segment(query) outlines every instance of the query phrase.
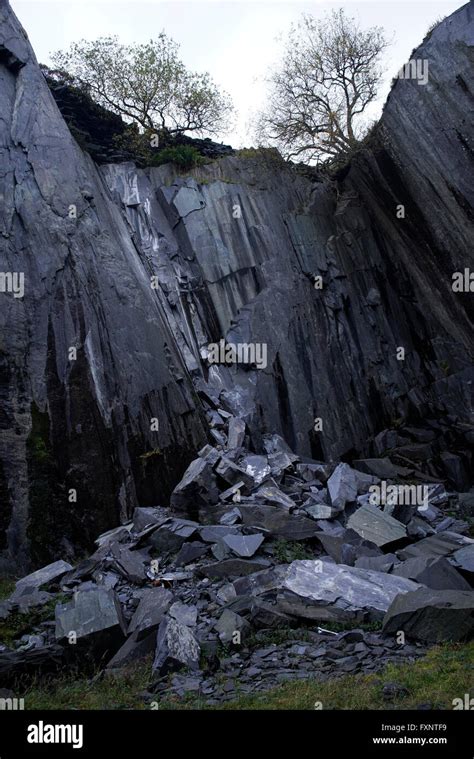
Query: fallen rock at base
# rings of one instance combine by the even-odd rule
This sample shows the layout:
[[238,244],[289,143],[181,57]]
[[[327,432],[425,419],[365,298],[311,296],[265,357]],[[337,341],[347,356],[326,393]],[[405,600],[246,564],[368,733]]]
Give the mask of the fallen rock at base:
[[409,580],[380,572],[317,561],[294,561],[289,568],[278,594],[278,608],[285,613],[312,619],[329,620],[366,621],[381,620],[395,597],[399,594],[404,594],[419,588],[417,584]]
[[196,625],[198,614],[198,607],[177,601],[170,606],[169,613],[170,617],[171,617],[180,623],[188,627],[193,627]]
[[39,590],[43,586],[60,579],[67,572],[73,569],[72,565],[62,560],[58,560],[24,577],[17,582],[14,590],[9,599],[15,600],[24,595],[29,595],[33,591]]
[[449,556],[462,547],[470,545],[474,545],[474,541],[460,534],[448,531],[440,534],[431,535],[415,543],[397,551],[399,558],[403,560],[420,557],[435,557]]
[[239,509],[242,515],[242,521],[245,526],[250,527],[257,527],[267,530],[270,535],[287,539],[288,540],[303,540],[309,538],[316,537],[320,529],[313,519],[307,517],[292,515],[285,510],[277,506],[254,504],[256,505],[240,504]]
[[473,544],[467,545],[454,552],[449,561],[457,568],[459,569],[467,575],[474,576],[474,542]]
[[206,553],[209,549],[209,545],[195,540],[194,542],[184,543],[176,556],[175,561],[175,566],[184,566],[198,559]]
[[349,519],[347,523],[347,527],[355,531],[363,538],[371,542],[380,547],[382,547],[407,537],[407,531],[406,526],[375,506],[371,505],[363,505],[356,510]]
[[125,642],[107,664],[107,670],[119,669],[123,667],[127,667],[134,662],[142,659],[155,652],[156,640],[156,628],[144,634],[142,638],[138,629],[129,636]]
[[202,458],[196,458],[189,466],[186,470],[181,480],[171,494],[170,505],[173,511],[198,516],[199,506],[205,506],[210,503],[215,504],[218,500],[218,491],[214,474],[211,463]]
[[415,591],[399,595],[394,599],[387,611],[383,623],[383,634],[395,634],[400,631],[404,632],[407,637],[431,643],[439,643],[445,641],[461,642],[471,639],[474,635],[474,594],[470,592],[421,588]]
[[355,501],[358,493],[357,482],[355,474],[349,465],[344,463],[340,463],[329,478],[327,484],[331,504],[335,509],[344,510],[346,503]]
[[199,574],[203,575],[210,578],[237,577],[255,573],[268,568],[271,565],[269,561],[262,559],[247,560],[236,558],[223,560],[206,566],[199,569]]
[[157,628],[163,619],[172,601],[173,596],[170,590],[160,587],[155,588],[148,588],[143,591],[137,608],[130,622],[128,629],[128,634],[135,633],[138,641],[152,630]]
[[185,666],[194,669],[198,669],[201,649],[198,642],[188,626],[183,624],[172,618],[166,618],[160,625],[157,636],[156,651],[153,666],[153,671],[158,673],[162,676],[181,667]]
[[409,559],[399,564],[393,570],[393,574],[398,576],[407,578],[433,589],[442,590],[460,590],[471,591],[470,585],[446,558],[442,557],[437,558],[431,557],[419,557],[417,558]]
[[57,641],[66,638],[73,632],[78,640],[99,632],[107,631],[112,633],[125,634],[126,627],[122,615],[120,604],[114,591],[97,588],[96,590],[78,591],[74,594],[72,601],[66,604],[57,604],[55,611],[56,625],[55,634]]
[[228,546],[235,555],[244,558],[251,558],[256,552],[263,542],[265,538],[260,534],[256,534],[252,535],[226,535],[223,539],[224,543]]
[[214,626],[214,628],[218,633],[221,642],[226,643],[240,643],[246,633],[250,632],[250,625],[244,618],[232,611],[225,609],[217,622]]

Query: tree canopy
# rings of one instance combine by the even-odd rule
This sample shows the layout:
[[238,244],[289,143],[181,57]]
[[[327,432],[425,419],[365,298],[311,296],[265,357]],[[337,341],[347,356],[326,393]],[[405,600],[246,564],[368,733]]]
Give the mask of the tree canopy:
[[347,17],[342,8],[319,20],[310,15],[304,15],[300,23],[293,25],[289,33],[281,65],[268,78],[270,90],[268,101],[257,121],[257,138],[264,144],[275,144],[286,158],[302,157],[309,160],[346,155],[359,144],[367,126],[362,117],[368,105],[376,98],[378,85],[382,75],[380,64],[381,55],[388,45],[382,29],[376,26],[362,31],[355,19]]
[[225,92],[221,92],[207,73],[190,72],[179,58],[177,44],[163,32],[157,38],[142,44],[121,44],[117,36],[102,37],[92,41],[83,40],[72,44],[68,50],[58,51],[52,55],[52,59],[58,68],[70,75],[73,81],[87,90],[96,102],[120,115],[127,121],[135,122],[145,130],[165,130],[173,135],[186,132],[216,134],[227,127],[233,108],[230,98]]

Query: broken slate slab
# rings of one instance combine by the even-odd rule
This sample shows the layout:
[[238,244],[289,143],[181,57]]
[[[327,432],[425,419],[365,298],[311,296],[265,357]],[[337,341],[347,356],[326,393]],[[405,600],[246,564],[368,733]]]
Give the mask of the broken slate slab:
[[56,625],[55,636],[58,641],[67,637],[73,631],[77,640],[102,631],[115,631],[125,633],[125,624],[123,619],[119,602],[115,591],[97,588],[97,590],[79,591],[75,593],[71,602],[57,605],[55,611]]
[[144,590],[141,596],[139,604],[130,622],[128,629],[128,634],[135,633],[138,641],[152,630],[156,629],[161,622],[165,615],[172,601],[173,596],[170,590],[160,587],[148,588]]
[[462,547],[474,544],[474,541],[460,534],[448,531],[439,534],[431,535],[414,544],[408,546],[398,551],[397,554],[402,560],[419,557],[432,557],[449,556]]
[[191,515],[198,515],[199,507],[217,503],[218,499],[218,491],[214,474],[211,463],[200,457],[192,462],[185,472],[182,479],[175,488],[170,499],[170,505],[173,510]]
[[263,542],[265,538],[260,534],[255,534],[251,535],[226,535],[223,539],[224,543],[228,546],[235,555],[244,558],[251,558],[256,552]]
[[318,526],[314,520],[307,517],[291,515],[284,509],[269,505],[259,504],[240,504],[239,509],[242,515],[242,521],[245,526],[264,529],[274,536],[284,538],[288,540],[302,540],[314,537],[319,534]]
[[213,563],[199,569],[200,574],[210,578],[239,577],[255,573],[270,567],[270,562],[263,559],[257,559],[247,560],[239,558],[233,558]]
[[449,561],[456,567],[462,571],[470,575],[474,575],[474,543],[472,543],[463,547],[454,552]]
[[189,627],[193,627],[196,625],[198,614],[198,610],[196,606],[183,603],[181,601],[177,601],[172,604],[169,610],[169,615],[178,622]]
[[11,600],[15,600],[24,595],[29,594],[33,591],[38,590],[45,585],[58,580],[67,572],[73,569],[72,565],[62,560],[58,560],[24,577],[17,582],[14,590],[11,596]]
[[311,518],[316,520],[321,519],[330,520],[336,518],[341,513],[340,509],[334,508],[333,506],[329,506],[323,503],[315,503],[311,497],[303,505],[304,510]]
[[203,543],[195,540],[194,542],[184,543],[176,556],[175,561],[175,566],[184,566],[195,561],[204,555],[209,549],[209,545]]
[[295,508],[295,503],[289,496],[284,493],[275,485],[263,485],[253,494],[257,497],[275,505],[281,506],[290,511]]
[[355,501],[358,493],[356,476],[353,469],[347,463],[340,463],[329,478],[327,484],[331,504],[335,509],[344,510],[346,503]]
[[156,629],[152,629],[144,633],[144,637],[141,638],[138,630],[128,637],[125,642],[107,664],[107,670],[118,669],[123,667],[127,667],[134,662],[142,659],[150,655],[155,651],[156,641]]
[[365,539],[380,547],[382,547],[407,537],[407,531],[406,526],[375,506],[371,505],[365,505],[358,508],[350,518],[347,523],[348,528],[352,529]]
[[413,580],[430,588],[441,590],[461,590],[470,591],[471,589],[469,584],[460,573],[450,563],[445,557],[417,557],[398,564],[393,571],[393,574]]
[[152,670],[162,676],[182,667],[187,667],[194,669],[199,669],[200,649],[199,644],[189,627],[172,618],[167,618],[162,621],[158,630],[155,657]]
[[283,612],[309,619],[358,621],[371,620],[381,620],[395,597],[417,589],[419,585],[409,580],[380,572],[316,561],[305,560],[292,562],[278,594],[278,606]]
[[244,618],[230,610],[225,609],[214,627],[217,632],[222,643],[230,643],[239,644],[246,634],[250,632],[250,625]]
[[383,627],[384,634],[396,634],[400,631],[404,632],[407,637],[431,643],[438,643],[446,641],[458,642],[468,640],[474,636],[474,596],[472,592],[421,588],[413,592],[405,593],[394,598],[384,618]]
[[234,417],[229,418],[228,433],[227,447],[230,449],[240,448],[243,444],[245,436],[245,430],[246,426],[244,420]]
[[207,525],[200,528],[200,536],[203,541],[207,543],[213,543],[224,539],[226,536],[240,534],[240,527],[236,526],[218,524],[220,525]]
[[131,551],[128,546],[120,543],[114,543],[110,548],[109,557],[107,561],[107,567],[116,572],[129,582],[139,585],[144,583],[146,579],[145,571],[146,569],[145,565],[148,560],[148,551]]

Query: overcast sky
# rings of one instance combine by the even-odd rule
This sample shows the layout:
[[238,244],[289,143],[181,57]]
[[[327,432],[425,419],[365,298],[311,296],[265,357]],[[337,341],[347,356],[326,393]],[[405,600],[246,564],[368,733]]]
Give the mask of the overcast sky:
[[209,71],[215,81],[231,95],[238,113],[234,127],[229,134],[221,135],[221,139],[237,148],[252,144],[248,126],[252,113],[263,103],[265,90],[264,76],[277,61],[282,47],[281,39],[304,12],[318,17],[331,8],[343,7],[365,27],[381,25],[394,40],[386,55],[387,74],[372,116],[379,115],[393,77],[410,57],[411,52],[421,41],[431,24],[439,18],[448,15],[466,3],[459,0],[337,0],[330,2],[287,0],[274,1],[236,0],[131,0],[127,2],[112,0],[11,0],[11,4],[27,32],[40,62],[49,63],[49,52],[67,47],[75,40],[117,34],[123,42],[144,42],[163,30],[181,45],[181,57],[189,68],[199,71]]

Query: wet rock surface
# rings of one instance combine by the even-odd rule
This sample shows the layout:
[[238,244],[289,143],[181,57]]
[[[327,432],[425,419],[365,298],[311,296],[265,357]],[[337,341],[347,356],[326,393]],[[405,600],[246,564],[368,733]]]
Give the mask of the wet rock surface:
[[[6,3],[0,13],[3,194],[1,252],[6,270],[24,270],[28,296],[13,318],[6,292],[1,302],[2,348],[0,355],[0,487],[5,494],[1,566],[28,574],[0,606],[0,620],[54,602],[56,612],[8,644],[0,642],[0,673],[6,682],[55,670],[84,651],[101,666],[114,671],[150,658],[150,693],[181,696],[191,692],[212,705],[295,678],[323,679],[382,669],[388,661],[412,661],[431,643],[473,637],[473,538],[473,378],[472,301],[454,296],[450,274],[473,260],[469,239],[472,189],[465,180],[469,95],[453,84],[469,70],[472,41],[471,7],[463,8],[435,29],[418,54],[429,57],[438,108],[433,112],[423,88],[397,81],[374,137],[337,179],[300,173],[290,166],[227,156],[182,177],[169,166],[141,170],[131,163],[97,165],[78,147],[57,108],[27,40]],[[212,364],[207,344],[222,339],[267,345],[268,366]],[[410,212],[403,227],[393,209],[402,198]],[[244,212],[238,224],[231,213],[237,196]],[[68,507],[64,493],[74,490],[80,502]],[[316,273],[325,279],[322,294],[311,284]],[[407,349],[404,362],[395,358],[398,345]],[[392,699],[397,685],[387,684],[386,700]],[[78,346],[74,363],[67,359],[70,346]],[[314,419],[325,421],[317,433]]]
[[[212,494],[205,523],[176,515],[176,511],[193,511],[191,503],[197,491],[185,491],[178,482],[179,506],[172,496],[170,507],[139,508],[128,524],[97,537],[97,552],[74,568],[59,562],[23,579],[1,607],[6,621],[22,601],[51,602],[61,592],[61,600],[56,606],[56,628],[48,620],[0,651],[0,669],[9,683],[19,674],[57,665],[59,643],[61,661],[75,654],[76,644],[112,672],[149,660],[151,696],[180,697],[191,694],[211,705],[276,686],[285,680],[309,678],[318,680],[380,670],[389,662],[407,662],[423,655],[430,643],[471,638],[474,632],[474,597],[470,555],[474,540],[467,536],[469,523],[456,519],[457,533],[444,510],[451,512],[459,507],[459,495],[438,483],[429,483],[431,503],[413,504],[417,515],[406,525],[385,513],[384,504],[367,506],[370,487],[380,482],[376,476],[362,477],[348,463],[338,470],[355,485],[323,520],[309,515],[306,504],[309,487],[319,492],[337,468],[317,461],[302,463],[296,454],[286,451],[277,475],[268,462],[273,453],[261,453],[258,465],[247,471],[246,493],[227,495],[228,481],[215,475],[223,459],[228,461],[229,449],[207,447],[207,487]],[[241,445],[231,454],[237,465],[252,455]],[[225,435],[233,419],[230,415],[220,425]],[[208,494],[201,480],[199,498],[205,502]],[[316,472],[326,481],[314,486]],[[368,507],[374,520],[367,521]],[[409,527],[416,518],[416,530]]]
[[[280,477],[294,454],[304,457],[307,510],[298,518],[328,520],[360,494],[360,477],[346,470],[348,465],[362,474],[389,480],[403,475],[422,482],[442,481],[455,491],[469,490],[472,466],[473,313],[470,296],[452,292],[451,274],[472,264],[470,237],[472,202],[469,161],[471,95],[459,84],[471,78],[472,6],[460,9],[435,29],[416,54],[430,61],[430,87],[397,79],[372,140],[336,178],[300,171],[277,160],[228,154],[182,176],[171,165],[140,170],[131,162],[96,164],[76,143],[51,93],[21,27],[7,3],[0,9],[3,209],[1,220],[1,270],[24,272],[26,293],[20,304],[8,293],[2,295],[0,488],[5,497],[1,518],[0,566],[22,574],[61,557],[70,562],[91,548],[96,535],[130,518],[136,508],[169,503],[191,519],[203,521],[226,482],[224,502],[261,484],[268,504],[293,508],[291,488],[282,496],[265,477]],[[223,339],[230,343],[265,344],[267,365],[210,363],[209,345]],[[303,539],[302,529],[279,528],[285,539]],[[55,93],[62,108],[75,109],[64,91]],[[208,156],[228,153],[226,146],[207,145]],[[212,448],[227,451],[216,468]],[[396,217],[397,202],[405,204],[406,219]],[[211,441],[210,450],[197,461],[195,454]],[[77,504],[63,496],[72,489],[77,491]],[[322,276],[323,290],[313,288],[314,276]],[[97,160],[107,159],[107,150],[98,145]],[[398,346],[405,348],[406,359],[396,360]],[[389,513],[404,525],[408,515]],[[233,217],[237,197],[241,215]]]

